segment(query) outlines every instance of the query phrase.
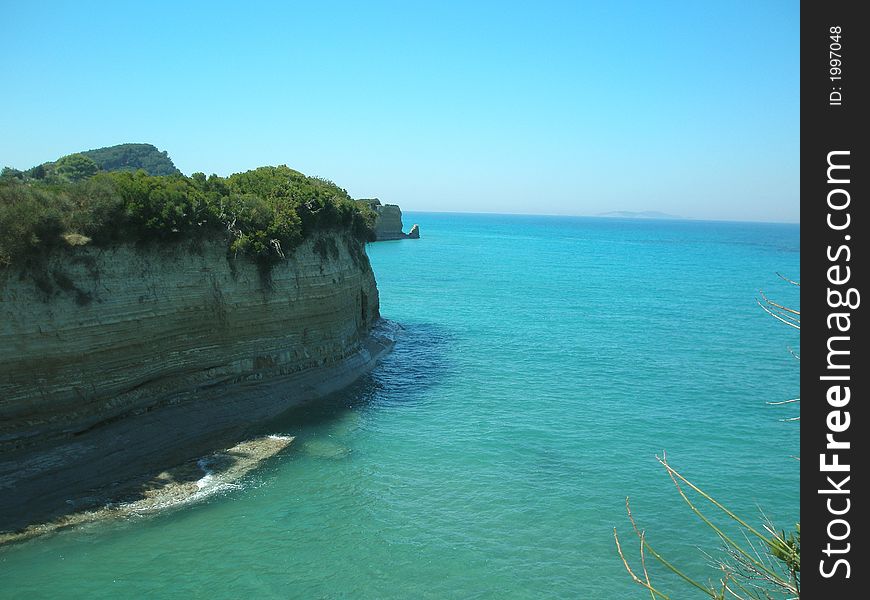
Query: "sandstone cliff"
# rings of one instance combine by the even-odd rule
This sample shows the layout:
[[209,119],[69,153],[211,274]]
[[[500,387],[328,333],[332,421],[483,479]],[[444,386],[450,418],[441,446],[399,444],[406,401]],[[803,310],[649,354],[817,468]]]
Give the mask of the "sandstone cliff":
[[106,486],[240,440],[253,426],[295,404],[327,393],[351,382],[392,345],[388,335],[378,335],[378,290],[362,243],[342,234],[328,233],[306,240],[288,260],[267,271],[248,259],[227,257],[226,245],[220,241],[159,246],[69,249],[23,271],[0,270],[0,532],[63,513],[87,492],[95,502],[112,496]]
[[375,223],[375,231],[376,241],[407,239],[419,239],[420,236],[418,224],[414,224],[408,234],[403,232],[402,212],[398,205],[388,204],[381,204],[380,200],[376,199],[365,200],[377,214],[377,219]]

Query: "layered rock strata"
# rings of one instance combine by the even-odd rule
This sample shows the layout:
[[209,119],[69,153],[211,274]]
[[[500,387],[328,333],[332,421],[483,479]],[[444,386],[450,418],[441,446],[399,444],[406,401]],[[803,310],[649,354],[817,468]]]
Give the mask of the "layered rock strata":
[[123,245],[106,249],[83,247],[59,252],[23,271],[0,270],[0,532],[64,514],[70,506],[101,502],[142,474],[167,467],[239,441],[264,420],[291,406],[343,387],[367,370],[393,343],[379,318],[377,286],[362,244],[343,234],[320,234],[304,242],[287,260],[268,270],[245,258],[229,258],[223,241],[138,247]]
[[381,204],[380,200],[376,199],[366,200],[377,215],[377,219],[375,223],[375,231],[376,241],[407,239],[420,239],[419,225],[414,224],[408,234],[403,232],[402,212],[398,205],[390,204]]

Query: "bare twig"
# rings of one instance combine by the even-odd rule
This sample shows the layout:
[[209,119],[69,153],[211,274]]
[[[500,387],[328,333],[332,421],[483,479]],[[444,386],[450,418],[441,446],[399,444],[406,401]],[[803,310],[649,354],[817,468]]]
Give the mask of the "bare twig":
[[626,570],[629,574],[634,582],[647,589],[656,597],[666,600],[670,600],[668,596],[660,592],[638,577],[631,568],[623,552],[615,526],[613,531],[618,553],[623,563]]
[[798,593],[796,585],[790,581],[785,580],[781,574],[775,572],[765,564],[753,544],[749,544],[754,556],[732,539],[719,527],[715,524],[695,505],[682,488],[681,482],[726,514],[731,519],[742,527],[745,535],[749,533],[756,537],[769,547],[771,540],[688,480],[669,465],[665,456],[658,459],[668,472],[680,495],[694,513],[709,527],[715,532],[726,545],[726,550],[741,564],[760,578],[767,582],[794,593]]
[[795,399],[791,399],[783,401],[769,401],[765,403],[772,406],[780,405],[782,405],[799,402],[801,398],[793,398]]
[[780,273],[776,271],[776,275],[785,281],[793,285],[800,287],[800,283],[787,278]]
[[763,304],[758,300],[756,300],[757,304],[767,313],[775,318],[780,321],[791,327],[800,330],[800,321],[786,316],[778,314],[773,311]]
[[800,316],[800,311],[787,307],[772,301],[764,294],[763,290],[758,290],[764,300],[768,305],[776,308],[785,312],[789,313]]
[[648,572],[645,561],[645,555],[644,551],[645,543],[645,532],[639,530],[631,512],[629,497],[626,497],[625,505],[628,517],[635,533],[640,541],[640,558],[645,581],[648,588],[651,588],[650,578]]

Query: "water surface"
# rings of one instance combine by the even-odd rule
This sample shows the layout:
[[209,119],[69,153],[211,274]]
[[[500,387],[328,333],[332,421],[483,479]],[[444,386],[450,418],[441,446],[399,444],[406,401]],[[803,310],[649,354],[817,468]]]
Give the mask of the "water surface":
[[406,328],[394,351],[370,376],[318,405],[296,409],[264,428],[264,432],[298,436],[289,449],[234,490],[156,517],[91,525],[0,550],[0,598],[52,597],[335,598],[648,598],[628,578],[614,549],[612,527],[630,535],[623,504],[627,495],[649,542],[694,573],[705,574],[697,547],[714,550],[718,544],[684,506],[654,456],[664,450],[682,472],[757,523],[763,513],[785,529],[799,518],[798,424],[780,422],[797,411],[765,404],[798,396],[798,370],[786,347],[798,350],[798,335],[762,313],[755,303],[759,288],[785,304],[798,305],[798,291],[777,277],[777,271],[799,279],[799,226],[772,224],[408,213],[405,224],[420,223],[423,239],[370,244],[368,250],[379,281],[382,314]]

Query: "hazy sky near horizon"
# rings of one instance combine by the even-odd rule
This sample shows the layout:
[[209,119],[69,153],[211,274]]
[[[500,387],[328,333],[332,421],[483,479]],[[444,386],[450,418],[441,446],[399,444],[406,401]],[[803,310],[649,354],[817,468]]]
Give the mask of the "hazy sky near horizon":
[[799,1],[459,2],[153,2],[5,2],[0,28],[0,52],[5,64],[0,107],[0,164],[24,169],[72,152],[127,142],[149,142],[168,152],[182,172],[231,173],[267,164],[282,164],[335,181],[356,197],[377,197],[408,210],[592,215],[609,211],[660,211],[691,218],[798,222],[799,213]]

